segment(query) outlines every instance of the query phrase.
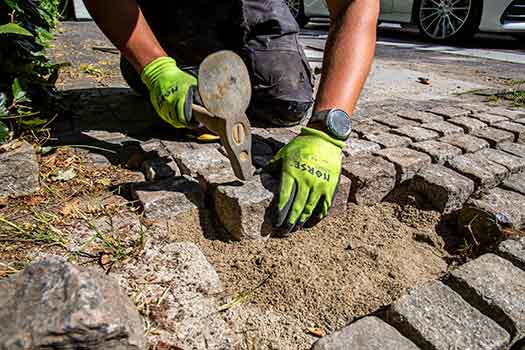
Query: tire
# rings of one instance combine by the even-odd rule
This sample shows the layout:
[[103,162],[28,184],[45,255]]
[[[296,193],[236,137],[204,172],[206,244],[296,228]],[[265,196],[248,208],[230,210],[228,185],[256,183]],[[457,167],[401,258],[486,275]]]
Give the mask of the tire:
[[465,40],[471,38],[478,30],[482,14],[483,0],[417,0],[414,9],[415,19],[421,33],[427,38],[433,41],[452,43]]
[[290,11],[300,27],[302,28],[308,23],[309,19],[305,14],[304,4],[304,0],[286,0],[286,3]]

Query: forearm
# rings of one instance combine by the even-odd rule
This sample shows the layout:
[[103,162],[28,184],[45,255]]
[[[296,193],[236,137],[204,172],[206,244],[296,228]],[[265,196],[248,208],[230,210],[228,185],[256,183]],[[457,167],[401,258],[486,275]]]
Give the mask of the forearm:
[[84,0],[85,4],[96,23],[108,38],[121,52],[140,74],[146,65],[155,59],[162,56],[166,56],[166,53],[159,43],[145,19],[136,0]]
[[350,116],[354,109],[369,72],[375,51],[377,22],[379,11],[379,0],[353,0],[348,7],[340,5],[331,7],[332,25],[326,44],[321,81],[315,104],[314,111],[319,111],[334,108],[344,109]]

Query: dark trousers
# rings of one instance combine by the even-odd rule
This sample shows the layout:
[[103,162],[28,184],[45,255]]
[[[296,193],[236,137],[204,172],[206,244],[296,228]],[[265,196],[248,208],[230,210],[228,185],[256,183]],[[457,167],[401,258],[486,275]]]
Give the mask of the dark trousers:
[[[300,121],[313,102],[313,84],[311,71],[303,51],[298,42],[299,27],[290,12],[284,0],[180,0],[172,1],[138,0],[145,17],[164,49],[183,68],[197,67],[207,55],[219,50],[228,49],[239,54],[248,67],[253,88],[252,99],[248,112],[249,117],[280,125],[291,125]],[[123,75],[129,85],[140,92],[145,91],[140,78],[127,61],[123,58],[121,65]]]

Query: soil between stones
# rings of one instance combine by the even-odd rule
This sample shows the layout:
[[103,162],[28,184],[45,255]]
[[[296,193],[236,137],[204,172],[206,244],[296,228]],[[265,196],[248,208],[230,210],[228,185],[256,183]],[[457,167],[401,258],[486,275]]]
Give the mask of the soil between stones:
[[[316,227],[295,233],[284,239],[273,238],[265,241],[226,242],[204,238],[198,220],[194,217],[180,217],[170,226],[168,239],[179,241],[194,241],[216,269],[227,292],[232,297],[251,290],[267,278],[266,282],[254,290],[248,303],[261,309],[281,313],[296,319],[306,327],[317,326],[329,333],[347,324],[355,318],[365,315],[391,303],[408,289],[423,281],[440,277],[447,269],[443,241],[435,230],[440,217],[438,213],[390,203],[382,203],[373,207],[350,206],[346,213],[326,219]],[[312,345],[304,343],[304,349]]]

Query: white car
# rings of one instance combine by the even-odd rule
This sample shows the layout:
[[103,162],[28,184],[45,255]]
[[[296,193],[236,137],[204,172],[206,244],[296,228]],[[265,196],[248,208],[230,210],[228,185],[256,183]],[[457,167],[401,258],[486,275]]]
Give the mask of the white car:
[[[522,38],[525,34],[525,0],[381,0],[381,6],[380,21],[407,24],[417,24],[423,34],[430,39],[437,41],[452,41],[460,39],[467,39],[479,31],[488,32],[502,32],[509,33]],[[324,0],[285,0],[300,25],[306,24],[311,17],[328,17],[328,12]]]

